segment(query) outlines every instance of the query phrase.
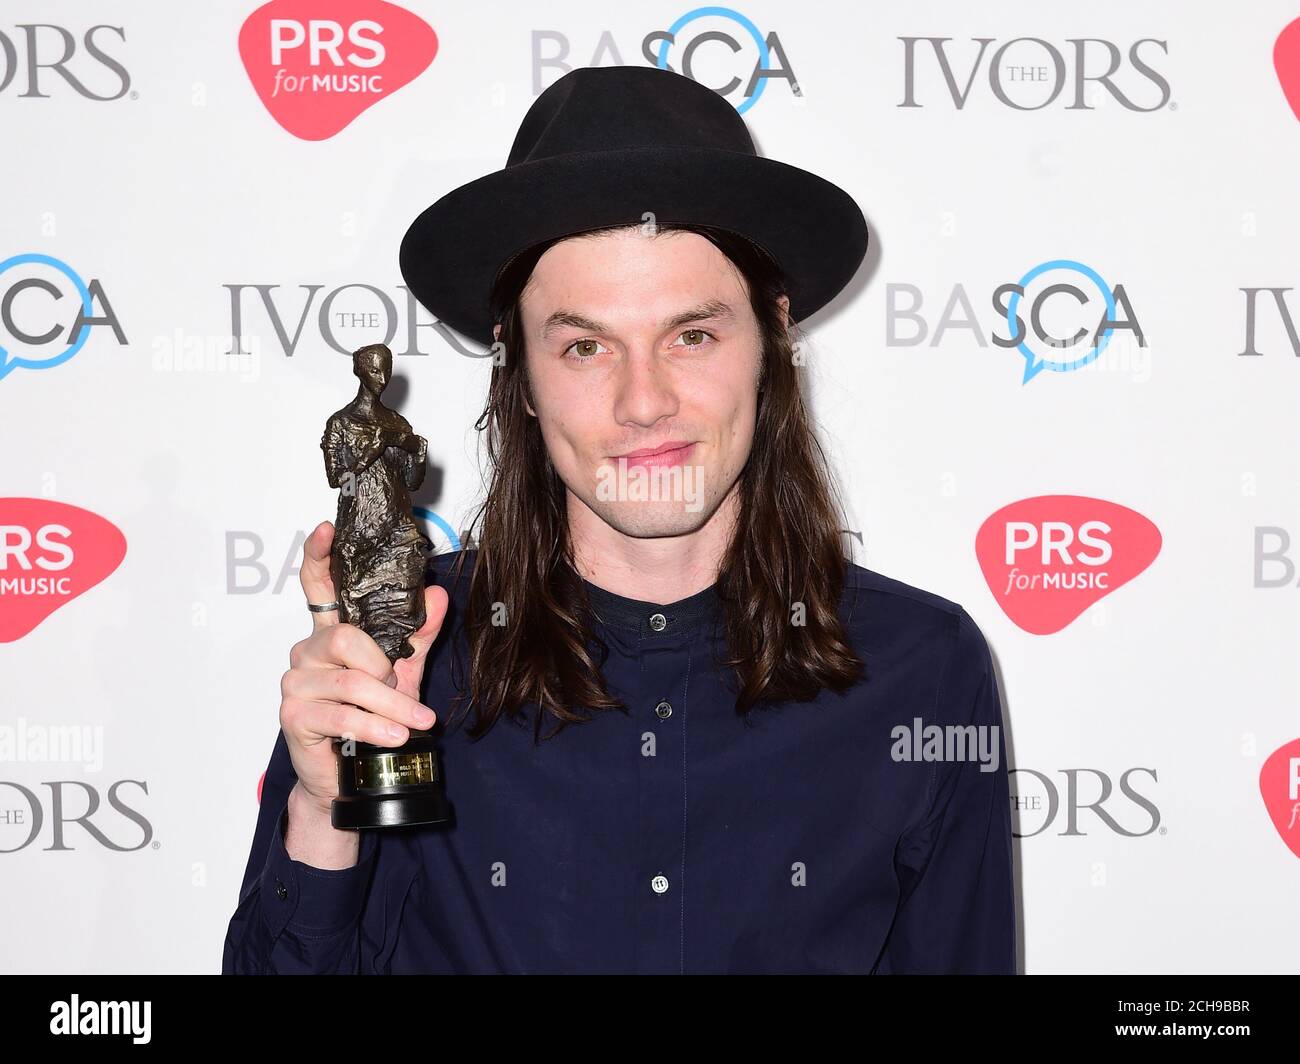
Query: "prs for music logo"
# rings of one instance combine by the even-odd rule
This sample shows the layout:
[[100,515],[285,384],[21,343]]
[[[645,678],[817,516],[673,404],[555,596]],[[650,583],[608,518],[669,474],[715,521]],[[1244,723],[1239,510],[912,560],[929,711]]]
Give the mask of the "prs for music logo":
[[1157,526],[1139,512],[1103,499],[1065,495],[1052,495],[1021,499],[998,510],[985,520],[976,535],[976,555],[988,586],[1010,620],[1029,634],[1044,635],[1060,632],[1096,602],[1141,574],[1154,561],[1163,540]]
[[403,8],[378,0],[273,0],[252,12],[241,28],[238,41],[240,55],[254,89],[273,118],[290,134],[308,141],[320,141],[336,135],[367,108],[411,82],[430,65],[438,49],[438,37],[429,25]]
[[1287,25],[1276,39],[1273,52],[1274,67],[1284,95],[1296,117],[1300,120],[1300,17]]
[[121,531],[101,516],[78,507],[46,499],[24,498],[0,498],[0,643],[12,642],[28,634],[52,613],[105,579],[121,564],[126,552],[126,541]]
[[1294,855],[1300,858],[1300,739],[1296,739],[1275,751],[1264,763],[1259,778],[1261,793],[1270,817],[1281,838]]

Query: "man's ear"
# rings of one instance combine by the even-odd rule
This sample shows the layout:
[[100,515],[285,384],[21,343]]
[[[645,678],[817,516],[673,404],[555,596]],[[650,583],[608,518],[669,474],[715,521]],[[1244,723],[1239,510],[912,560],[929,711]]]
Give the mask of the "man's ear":
[[[499,341],[501,326],[500,322],[493,325],[493,335],[494,343]],[[537,416],[529,401],[525,394],[525,405],[527,413],[531,416],[535,417]]]

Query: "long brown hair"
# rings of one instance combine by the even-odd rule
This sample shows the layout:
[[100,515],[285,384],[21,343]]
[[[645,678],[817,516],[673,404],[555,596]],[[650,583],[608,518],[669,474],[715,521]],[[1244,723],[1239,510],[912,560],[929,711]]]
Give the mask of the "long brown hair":
[[[469,736],[483,735],[503,714],[517,719],[529,703],[535,704],[534,740],[540,740],[543,716],[557,722],[552,735],[596,711],[628,708],[609,694],[599,669],[609,649],[593,630],[589,604],[574,562],[567,515],[566,487],[551,462],[537,420],[526,408],[531,403],[519,298],[539,258],[557,239],[521,251],[501,268],[489,299],[493,319],[502,325],[485,408],[474,426],[486,436],[488,489],[465,538],[478,549],[464,618],[471,671],[466,692],[462,668],[461,697],[475,712]],[[786,289],[778,266],[765,250],[737,233],[706,226],[659,223],[657,231],[692,231],[712,241],[744,275],[762,340],[757,418],[751,452],[739,478],[738,519],[717,577],[729,654],[721,664],[734,670],[737,713],[745,714],[761,702],[811,700],[823,686],[842,693],[862,677],[864,666],[850,646],[836,611],[848,564],[842,552],[841,525],[824,452],[814,435],[798,378],[795,338],[783,320],[777,299]],[[457,578],[468,553],[456,565]]]

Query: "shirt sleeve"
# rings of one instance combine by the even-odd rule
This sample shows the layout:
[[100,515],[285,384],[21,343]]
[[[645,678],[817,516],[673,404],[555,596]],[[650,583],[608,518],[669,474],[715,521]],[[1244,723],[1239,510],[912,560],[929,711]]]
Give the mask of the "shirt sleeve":
[[223,952],[222,974],[357,974],[361,969],[362,917],[376,871],[380,841],[376,831],[362,831],[357,865],[344,869],[318,869],[290,858],[283,842],[288,819],[287,796],[297,780],[282,731],[278,735],[264,781],[254,838],[236,910],[229,924]]
[[[1016,974],[1016,931],[1009,787],[1002,710],[987,642],[975,623],[963,609],[956,615],[953,642],[940,680],[934,716],[924,724],[973,725],[984,736],[963,760],[935,761],[925,814],[901,838],[895,854],[895,870],[901,888],[895,919],[876,970],[881,974]],[[983,770],[993,759],[979,757],[981,750],[997,755],[995,770]]]

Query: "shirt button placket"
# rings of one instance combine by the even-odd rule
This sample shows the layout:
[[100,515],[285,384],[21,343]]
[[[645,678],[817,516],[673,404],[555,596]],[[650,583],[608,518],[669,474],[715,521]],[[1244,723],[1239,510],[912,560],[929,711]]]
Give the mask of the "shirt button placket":
[[655,726],[638,728],[638,733],[653,732],[653,756],[641,756],[639,811],[642,843],[637,880],[637,970],[644,973],[676,973],[682,971],[682,869],[685,793],[683,753],[684,717],[674,714],[674,705],[682,707],[690,654],[689,637],[677,638],[667,617],[660,612],[646,618],[647,631],[641,646],[643,660],[638,701],[654,714],[648,718]]

